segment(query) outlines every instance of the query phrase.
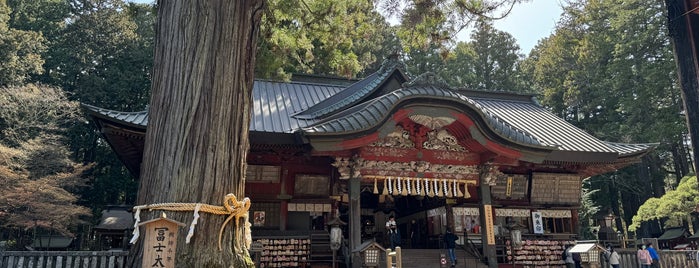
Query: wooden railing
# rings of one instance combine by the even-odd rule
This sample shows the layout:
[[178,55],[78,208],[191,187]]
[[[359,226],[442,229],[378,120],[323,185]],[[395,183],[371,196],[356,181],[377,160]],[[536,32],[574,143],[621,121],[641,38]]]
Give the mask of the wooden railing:
[[[699,268],[699,263],[697,259],[699,251],[693,250],[678,250],[680,251],[657,250],[660,257],[660,268]],[[636,250],[630,249],[618,249],[617,251],[620,256],[620,268],[635,268],[640,267],[636,255]],[[602,260],[602,267],[609,267],[609,264],[605,263],[604,259],[601,255],[599,260]]]
[[126,259],[129,252],[113,251],[0,251],[0,268],[121,268],[125,267]]

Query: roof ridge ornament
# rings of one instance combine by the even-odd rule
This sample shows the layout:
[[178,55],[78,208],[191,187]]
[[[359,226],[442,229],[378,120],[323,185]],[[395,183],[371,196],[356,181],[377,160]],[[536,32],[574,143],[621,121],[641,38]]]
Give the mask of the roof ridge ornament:
[[435,86],[451,90],[453,89],[443,78],[436,74],[428,71],[416,77],[412,80],[401,85],[405,88],[421,85],[424,86]]
[[405,73],[407,72],[407,67],[405,63],[400,58],[400,54],[397,52],[395,52],[391,54],[381,63],[381,66],[378,71],[378,73],[385,73],[393,70],[394,69],[398,69]]

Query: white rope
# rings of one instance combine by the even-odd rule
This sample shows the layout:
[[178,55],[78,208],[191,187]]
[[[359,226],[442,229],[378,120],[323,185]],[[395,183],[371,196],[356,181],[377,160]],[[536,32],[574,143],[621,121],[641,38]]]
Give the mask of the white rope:
[[135,213],[134,216],[135,221],[134,224],[134,229],[132,233],[132,239],[130,240],[130,244],[135,244],[139,237],[140,236],[139,227],[138,225],[140,221],[140,208],[137,208]]
[[190,225],[188,233],[186,237],[186,244],[189,244],[190,242],[191,237],[194,235],[194,230],[200,216],[199,213],[198,213],[201,207],[201,204],[197,203],[193,214],[193,219]]

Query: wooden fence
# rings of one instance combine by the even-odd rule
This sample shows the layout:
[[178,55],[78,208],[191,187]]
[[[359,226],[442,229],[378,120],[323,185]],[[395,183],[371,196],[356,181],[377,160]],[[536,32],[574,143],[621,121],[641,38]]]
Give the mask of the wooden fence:
[[129,252],[113,251],[0,251],[0,268],[121,268],[125,267],[126,259]]
[[[683,250],[677,251],[659,250],[658,253],[660,257],[660,268],[699,268],[699,262],[697,258],[699,253],[697,250]],[[640,268],[636,255],[636,250],[617,249],[621,259],[620,262],[620,268]],[[605,268],[610,267],[609,264],[605,263],[604,258],[600,257],[603,263],[601,267]]]

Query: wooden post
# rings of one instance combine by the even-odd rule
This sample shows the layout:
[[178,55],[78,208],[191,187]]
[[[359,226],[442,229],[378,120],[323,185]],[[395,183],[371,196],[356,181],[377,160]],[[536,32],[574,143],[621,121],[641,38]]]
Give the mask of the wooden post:
[[396,257],[395,255],[396,261],[396,268],[402,268],[402,252],[401,247],[396,247]]
[[352,267],[361,267],[361,257],[359,253],[354,251],[361,243],[361,224],[360,217],[361,219],[360,188],[360,179],[357,177],[351,177],[349,180],[349,193],[350,197],[349,208],[350,212],[349,221],[349,232],[350,240],[349,242],[350,252],[352,252]]
[[[492,214],[492,206],[491,208],[492,201],[490,189],[490,185],[487,184],[483,178],[483,173],[482,173],[479,185],[479,195],[481,199],[480,201],[481,205],[479,206],[481,227],[481,241],[484,255],[487,259],[489,268],[498,268],[494,239],[494,232]],[[485,216],[487,212],[489,215]]]

